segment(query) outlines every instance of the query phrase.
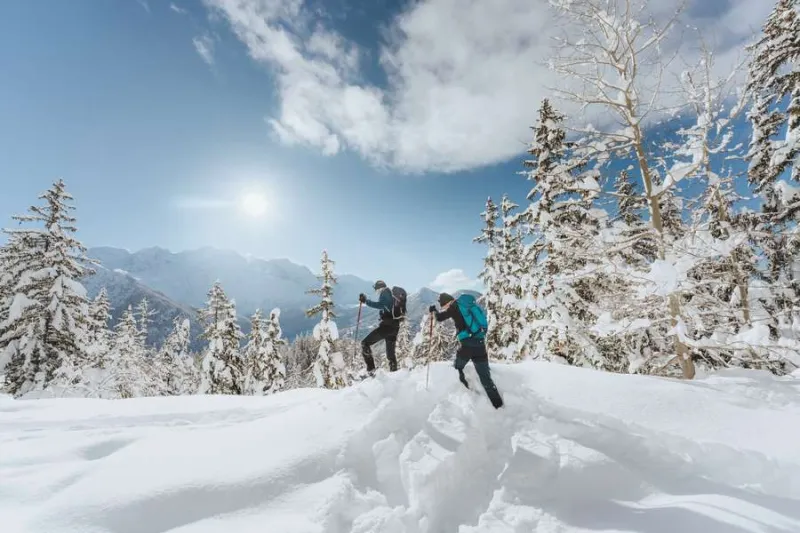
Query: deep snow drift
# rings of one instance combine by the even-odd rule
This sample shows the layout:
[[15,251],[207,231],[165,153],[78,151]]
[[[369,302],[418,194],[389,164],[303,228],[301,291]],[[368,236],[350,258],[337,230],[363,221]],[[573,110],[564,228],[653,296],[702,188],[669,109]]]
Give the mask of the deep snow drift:
[[800,531],[800,377],[778,379],[762,373],[738,371],[691,382],[608,374],[542,363],[492,366],[507,407],[496,412],[484,397],[465,390],[448,364],[432,365],[429,390],[425,390],[425,369],[380,376],[343,391],[296,390],[269,397],[210,397],[146,398],[113,401],[74,399],[19,401],[0,397],[0,530],[4,533],[226,533],[519,532],[776,533]]

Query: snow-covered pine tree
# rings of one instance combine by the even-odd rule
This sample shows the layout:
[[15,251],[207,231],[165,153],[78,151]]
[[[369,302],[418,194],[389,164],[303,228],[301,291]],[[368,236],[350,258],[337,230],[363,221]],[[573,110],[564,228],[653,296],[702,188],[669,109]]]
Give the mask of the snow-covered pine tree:
[[413,341],[413,358],[414,366],[424,366],[432,362],[451,360],[454,356],[457,345],[455,341],[455,332],[447,329],[443,323],[438,323],[432,315],[426,314],[421,321],[420,327]]
[[264,393],[269,394],[273,394],[281,391],[286,388],[286,366],[284,362],[284,349],[286,345],[286,340],[282,338],[282,330],[280,324],[280,309],[276,308],[270,312],[270,317],[266,324],[265,339],[265,352],[267,364],[266,368]]
[[314,339],[320,343],[318,355],[313,367],[313,373],[316,379],[317,386],[334,389],[347,386],[348,373],[343,355],[335,349],[335,342],[338,338],[338,329],[333,319],[336,318],[333,299],[333,285],[338,282],[333,270],[334,262],[329,258],[327,251],[323,251],[321,262],[321,274],[317,277],[322,283],[320,288],[309,290],[308,293],[320,296],[321,302],[305,312],[310,317],[320,315],[320,322],[314,327]]
[[486,342],[487,352],[492,356],[496,356],[500,351],[502,345],[500,339],[498,320],[502,300],[503,288],[500,284],[499,260],[499,244],[501,231],[498,227],[499,211],[497,206],[490,196],[486,202],[485,211],[480,215],[484,222],[484,227],[479,236],[472,241],[486,245],[487,251],[483,261],[484,267],[477,277],[484,283],[485,291],[479,301],[485,310],[488,324],[488,330],[486,336]]
[[156,315],[156,311],[150,309],[150,305],[147,297],[143,297],[136,309],[136,315],[135,315],[137,322],[142,345],[148,347],[149,326],[153,322],[152,317]]
[[[17,239],[11,238],[4,246],[0,247],[0,374],[4,373],[13,353],[15,352],[19,340],[4,340],[2,336],[2,328],[9,316],[14,295],[13,291],[16,281],[13,275],[11,264],[14,257],[18,256],[22,251],[20,247],[21,243],[21,239]],[[0,388],[4,385],[0,382]]]
[[647,208],[646,200],[635,184],[631,175],[628,170],[624,170],[619,173],[614,185],[617,204],[617,216],[613,224],[624,224],[617,231],[623,241],[631,242],[630,246],[621,246],[616,253],[619,253],[630,267],[639,269],[644,268],[656,259],[657,246],[652,229],[643,217],[643,213]]
[[243,359],[240,354],[240,340],[242,335],[236,316],[235,304],[228,299],[218,280],[209,291],[206,307],[200,311],[200,319],[205,328],[201,337],[209,343],[203,355],[199,394],[242,394],[243,382]]
[[146,359],[146,353],[140,337],[137,322],[135,318],[133,309],[130,305],[120,319],[116,327],[113,342],[113,346],[107,361],[109,381],[103,388],[111,390],[112,397],[123,398],[129,398],[153,395],[158,393],[157,388],[150,364]]
[[605,223],[600,216],[603,212],[593,209],[593,201],[599,189],[594,171],[583,171],[585,162],[572,156],[563,123],[565,118],[545,99],[541,105],[533,139],[528,150],[533,159],[525,161],[529,180],[535,184],[528,195],[530,203],[520,217],[532,230],[534,238],[525,253],[525,264],[529,265],[528,270],[518,272],[519,284],[526,288],[526,297],[519,299],[519,313],[525,318],[516,352],[521,355],[547,359],[558,357],[571,364],[603,368],[604,364],[590,332],[596,318],[592,309],[599,299],[600,282],[596,272],[597,254],[594,248]]
[[494,352],[489,352],[489,356],[509,360],[520,360],[524,355],[520,348],[520,335],[529,323],[531,317],[525,301],[525,280],[529,279],[530,266],[526,260],[526,251],[523,245],[522,227],[519,223],[520,218],[513,212],[519,207],[504,194],[500,207],[500,231],[495,244],[496,261],[494,291],[493,298],[498,300],[499,304],[493,334],[498,345]]
[[111,317],[110,311],[111,307],[106,288],[102,287],[92,302],[89,307],[89,321],[87,350],[88,364],[91,368],[101,369],[106,367],[106,357],[111,347],[111,332],[109,329],[109,324]]
[[283,359],[282,348],[285,344],[285,340],[281,338],[281,330],[279,320],[280,310],[276,308],[271,311],[269,319],[265,320],[258,309],[251,319],[251,329],[245,349],[246,374],[245,381],[245,394],[256,395],[272,394],[284,389],[286,382],[286,369]]
[[749,162],[748,177],[762,201],[762,221],[758,243],[766,256],[768,268],[763,275],[773,291],[774,308],[771,321],[776,322],[771,335],[774,339],[781,337],[796,339],[800,321],[800,280],[796,277],[797,266],[800,262],[800,228],[797,223],[800,218],[800,189],[779,178],[786,173],[792,182],[800,182],[800,167],[797,163],[800,156],[800,38],[800,17],[798,0],[779,0],[764,25],[761,39],[748,49],[752,53],[745,93],[752,103],[748,114],[752,127],[752,137],[746,158]]
[[263,395],[265,386],[264,379],[266,372],[266,365],[264,319],[259,308],[251,317],[250,324],[250,331],[247,338],[247,342],[243,351],[245,371],[243,393],[247,395]]
[[[800,150],[800,38],[800,17],[798,0],[779,0],[763,27],[763,33],[758,42],[748,48],[752,55],[746,88],[747,93],[754,103],[748,115],[754,128],[747,159],[751,162],[749,176],[759,192],[765,188],[774,184],[785,171],[790,169],[793,181],[800,181],[800,168],[796,165]],[[783,127],[787,127],[782,139],[775,138]]]
[[0,326],[0,345],[11,351],[5,355],[10,360],[6,370],[7,390],[16,396],[53,387],[64,389],[77,385],[81,380],[79,369],[87,359],[86,348],[89,325],[89,304],[85,289],[79,280],[92,271],[85,265],[93,263],[85,255],[86,249],[73,235],[77,230],[71,211],[75,209],[70,203],[73,199],[66,190],[63,180],[59,180],[39,198],[45,201],[42,205],[29,208],[30,215],[11,217],[21,223],[31,223],[40,227],[4,230],[9,241],[5,248],[5,268],[12,281],[7,290],[13,297],[5,320]]
[[287,388],[291,389],[296,388],[314,386],[316,380],[313,375],[313,369],[319,349],[319,342],[310,334],[301,334],[296,336],[288,347],[286,356],[287,376]]
[[176,316],[173,321],[173,329],[158,352],[154,365],[158,379],[159,395],[186,395],[193,394],[197,391],[199,384],[199,371],[194,358],[190,351],[190,337],[191,327],[190,320],[183,316]]

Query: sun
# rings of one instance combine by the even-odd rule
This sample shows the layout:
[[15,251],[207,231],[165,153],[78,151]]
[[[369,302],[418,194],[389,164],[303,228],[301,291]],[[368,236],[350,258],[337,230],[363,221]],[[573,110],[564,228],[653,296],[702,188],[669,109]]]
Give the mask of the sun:
[[242,196],[240,200],[240,209],[247,215],[253,217],[261,217],[266,213],[268,205],[267,199],[260,193],[251,192]]

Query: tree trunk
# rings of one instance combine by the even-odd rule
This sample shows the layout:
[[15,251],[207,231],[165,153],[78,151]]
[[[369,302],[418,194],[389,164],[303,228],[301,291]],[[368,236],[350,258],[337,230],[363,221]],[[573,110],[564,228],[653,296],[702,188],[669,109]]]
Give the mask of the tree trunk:
[[[646,196],[650,206],[652,225],[659,235],[658,250],[659,259],[664,260],[666,255],[664,237],[663,221],[657,195],[653,194],[653,179],[643,146],[643,139],[640,128],[637,124],[633,127],[636,141],[635,148]],[[674,342],[674,349],[681,366],[684,379],[694,379],[696,369],[685,345],[676,334]],[[673,293],[668,296],[670,316],[673,328],[677,324],[680,316],[680,301],[677,293]]]

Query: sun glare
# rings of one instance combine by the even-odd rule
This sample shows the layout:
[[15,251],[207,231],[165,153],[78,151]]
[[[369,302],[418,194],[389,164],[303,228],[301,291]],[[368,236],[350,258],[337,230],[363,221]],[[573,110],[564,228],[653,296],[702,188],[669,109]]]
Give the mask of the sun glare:
[[249,193],[242,196],[240,203],[240,209],[247,215],[253,217],[259,217],[264,215],[267,211],[268,203],[264,195],[257,193]]

